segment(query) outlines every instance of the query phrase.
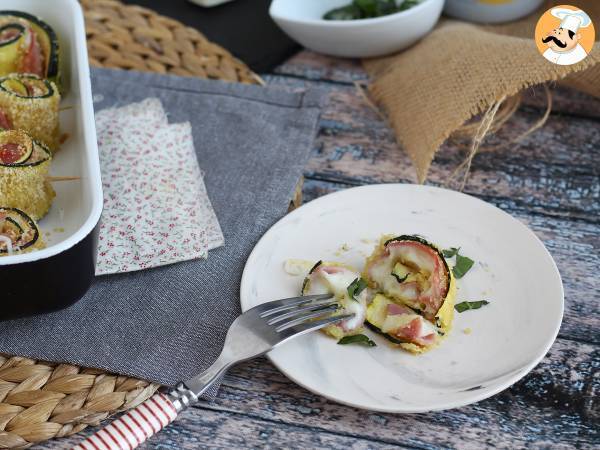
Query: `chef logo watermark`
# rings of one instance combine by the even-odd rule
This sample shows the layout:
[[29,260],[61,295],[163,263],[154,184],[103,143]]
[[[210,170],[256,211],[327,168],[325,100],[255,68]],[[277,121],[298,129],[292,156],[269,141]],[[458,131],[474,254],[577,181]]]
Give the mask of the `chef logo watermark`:
[[575,6],[561,5],[547,10],[538,21],[535,32],[535,41],[539,51],[550,62],[560,65],[570,65],[578,63],[587,57],[593,46],[595,38],[595,30],[591,19],[586,12]]

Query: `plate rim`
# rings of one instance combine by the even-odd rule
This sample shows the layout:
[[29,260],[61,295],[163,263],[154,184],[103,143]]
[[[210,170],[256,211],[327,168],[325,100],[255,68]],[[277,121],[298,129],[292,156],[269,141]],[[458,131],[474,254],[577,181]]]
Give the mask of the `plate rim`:
[[471,397],[467,397],[463,400],[456,400],[435,407],[421,408],[384,407],[353,402],[331,396],[303,383],[292,373],[286,370],[268,352],[266,355],[273,365],[285,376],[293,382],[314,394],[343,405],[365,410],[377,412],[403,414],[412,414],[453,409],[473,404],[491,397],[505,390],[523,378],[536,367],[547,354],[556,341],[564,316],[564,287],[560,273],[553,257],[539,237],[525,224],[497,206],[471,195],[449,189],[433,186],[408,183],[378,183],[341,189],[321,196],[305,204],[290,212],[271,225],[268,229],[255,244],[245,263],[240,284],[240,305],[242,312],[249,308],[244,308],[243,294],[245,285],[249,282],[249,267],[257,256],[260,245],[267,239],[269,234],[284,221],[292,220],[301,213],[302,208],[309,207],[313,208],[327,199],[359,190],[398,189],[413,189],[448,193],[455,195],[466,197],[496,211],[508,217],[530,235],[544,251],[558,280],[560,288],[560,313],[551,338],[547,340],[545,345],[540,347],[541,351],[526,365],[511,374],[503,376],[499,382]]

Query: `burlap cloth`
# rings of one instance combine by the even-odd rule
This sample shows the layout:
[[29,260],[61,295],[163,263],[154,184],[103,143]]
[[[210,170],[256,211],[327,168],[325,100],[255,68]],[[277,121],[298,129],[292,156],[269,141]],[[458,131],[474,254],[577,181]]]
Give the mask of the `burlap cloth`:
[[409,49],[396,55],[362,61],[371,78],[369,89],[370,96],[385,112],[398,140],[413,161],[419,182],[424,182],[436,151],[450,135],[468,120],[485,111],[502,99],[514,95],[528,87],[554,80],[600,98],[600,45],[598,41],[600,33],[600,0],[580,0],[572,3],[588,13],[596,26],[596,44],[586,59],[572,66],[560,66],[549,62],[539,54],[533,37],[537,21],[545,9],[565,2],[549,1],[538,11],[520,21],[494,26],[487,26],[446,19],[442,20],[431,34]]

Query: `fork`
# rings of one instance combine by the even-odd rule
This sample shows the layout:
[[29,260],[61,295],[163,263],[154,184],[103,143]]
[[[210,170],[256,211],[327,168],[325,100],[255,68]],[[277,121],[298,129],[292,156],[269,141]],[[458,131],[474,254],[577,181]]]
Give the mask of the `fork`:
[[228,330],[222,352],[215,362],[205,371],[187,381],[182,382],[169,391],[158,393],[128,412],[73,448],[73,450],[117,450],[134,449],[175,420],[179,413],[198,401],[199,397],[210,388],[217,379],[235,364],[264,354],[293,338],[352,317],[353,314],[330,315],[338,309],[338,304],[330,293],[277,300],[262,304],[250,309],[237,318]]

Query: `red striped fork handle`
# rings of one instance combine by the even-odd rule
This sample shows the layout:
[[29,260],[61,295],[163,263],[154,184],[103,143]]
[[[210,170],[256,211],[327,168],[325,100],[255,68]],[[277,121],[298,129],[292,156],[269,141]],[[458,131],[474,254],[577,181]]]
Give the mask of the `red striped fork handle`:
[[176,419],[178,413],[176,408],[166,395],[158,393],[133,409],[129,411],[73,448],[73,450],[130,450],[137,447]]

